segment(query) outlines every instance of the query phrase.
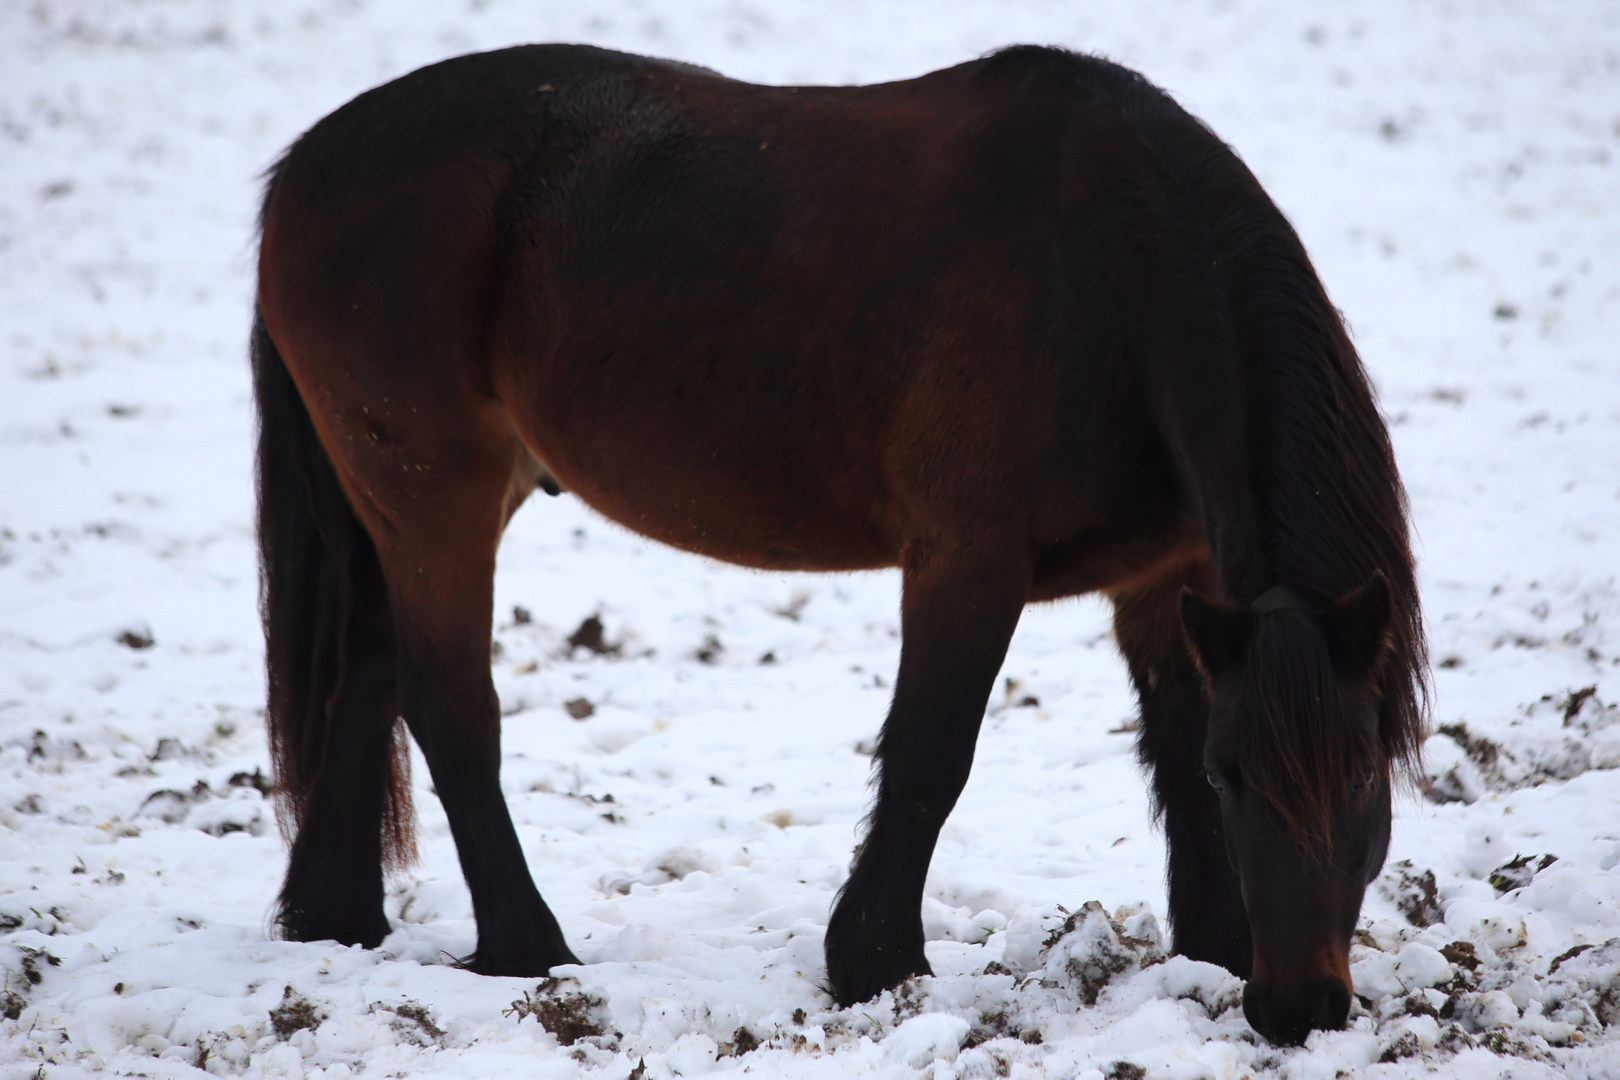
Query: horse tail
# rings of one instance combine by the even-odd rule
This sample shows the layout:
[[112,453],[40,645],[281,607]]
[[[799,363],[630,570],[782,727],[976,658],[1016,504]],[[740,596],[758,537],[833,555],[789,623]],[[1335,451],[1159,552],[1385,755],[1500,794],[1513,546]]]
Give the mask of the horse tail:
[[[271,750],[276,812],[284,839],[290,843],[297,835],[311,791],[322,768],[333,721],[333,705],[347,672],[343,645],[348,627],[361,613],[392,619],[374,544],[350,505],[294,381],[257,307],[249,344],[258,421],[257,470],[257,528],[261,576],[260,607],[265,636],[268,691],[266,720]],[[409,754],[404,727],[396,719],[381,824],[383,865],[394,870],[414,862],[414,818],[410,793]]]

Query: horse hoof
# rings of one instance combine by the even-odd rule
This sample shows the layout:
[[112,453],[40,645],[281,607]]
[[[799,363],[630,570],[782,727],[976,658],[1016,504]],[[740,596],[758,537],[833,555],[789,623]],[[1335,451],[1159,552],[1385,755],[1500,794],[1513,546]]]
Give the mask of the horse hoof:
[[456,961],[456,966],[480,975],[490,976],[535,978],[548,976],[553,967],[582,964],[563,941],[553,946],[522,951],[490,949],[482,946],[471,955]]
[[869,1000],[915,976],[933,975],[932,970],[920,947],[915,950],[898,950],[873,947],[861,949],[846,945],[841,948],[836,943],[827,949],[828,991],[841,1008]]
[[870,1000],[916,976],[930,976],[934,973],[924,959],[919,963],[901,963],[886,965],[882,968],[871,967],[857,971],[845,971],[835,976],[829,968],[829,992],[838,1005],[845,1008]]
[[276,920],[282,940],[301,942],[333,941],[346,946],[373,949],[379,946],[390,932],[390,925],[380,911],[373,916],[356,918],[322,917],[309,912],[284,910]]

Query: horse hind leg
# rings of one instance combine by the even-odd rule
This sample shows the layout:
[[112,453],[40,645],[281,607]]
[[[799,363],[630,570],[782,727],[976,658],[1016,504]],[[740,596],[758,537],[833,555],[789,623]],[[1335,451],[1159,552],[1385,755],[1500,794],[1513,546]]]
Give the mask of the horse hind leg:
[[931,973],[924,951],[921,904],[929,864],[941,828],[966,783],[985,706],[1030,588],[1031,569],[1025,548],[1015,540],[1004,544],[910,545],[903,568],[902,653],[892,705],[882,731],[877,755],[878,795],[857,860],[830,919],[825,947],[831,993],[842,1006],[866,1000],[912,975]]
[[1219,799],[1204,777],[1204,750],[1209,710],[1199,675],[1186,646],[1179,616],[1179,598],[1184,587],[1207,595],[1214,579],[1210,566],[1201,560],[1182,563],[1155,579],[1115,594],[1115,636],[1126,660],[1140,702],[1139,761],[1152,771],[1152,803],[1166,835],[1169,912],[1175,953],[1220,965],[1245,978],[1252,963],[1251,937],[1238,874],[1228,860]]
[[392,600],[399,710],[427,761],[438,796],[445,809],[473,905],[478,931],[477,947],[465,966],[486,975],[543,976],[555,965],[577,963],[556,920],[533,883],[500,786],[500,712],[489,668],[495,552],[504,524],[534,485],[531,456],[525,455],[504,412],[496,406],[447,393],[414,397],[395,391],[391,414],[410,418],[368,444],[373,451],[357,461],[353,486],[366,492],[365,511]]

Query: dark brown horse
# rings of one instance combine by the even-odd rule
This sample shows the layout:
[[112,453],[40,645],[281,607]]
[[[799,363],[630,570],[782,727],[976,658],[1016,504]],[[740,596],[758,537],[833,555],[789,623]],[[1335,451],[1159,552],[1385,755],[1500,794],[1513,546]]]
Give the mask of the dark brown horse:
[[1256,1029],[1284,1043],[1345,1021],[1351,989],[1346,955],[1365,886],[1385,858],[1392,785],[1421,739],[1426,672],[1402,497],[1389,443],[1358,359],[1295,234],[1233,152],[1159,90],[1113,63],[1051,49],[1017,48],[907,82],[856,88],[754,87],[696,68],[581,47],[536,46],[449,60],[364,94],[305,133],[274,168],[264,204],[253,356],[260,424],[259,503],[272,736],[282,819],[294,843],[277,919],[287,937],[375,945],[385,936],[382,867],[412,852],[399,716],[420,745],[449,818],[478,921],[473,971],[533,976],[576,960],[531,879],[499,788],[499,716],[489,668],[494,555],[506,521],[537,485],[566,487],[607,518],[689,552],[772,570],[902,569],[902,659],[878,754],[881,781],[859,857],[831,915],[825,946],[832,997],[848,1005],[928,970],[919,907],[937,834],[966,782],[987,697],[1024,605],[1101,590],[1115,601],[1117,635],[1142,703],[1140,748],[1169,841],[1169,903],[1177,950],[1250,977],[1245,1009]]

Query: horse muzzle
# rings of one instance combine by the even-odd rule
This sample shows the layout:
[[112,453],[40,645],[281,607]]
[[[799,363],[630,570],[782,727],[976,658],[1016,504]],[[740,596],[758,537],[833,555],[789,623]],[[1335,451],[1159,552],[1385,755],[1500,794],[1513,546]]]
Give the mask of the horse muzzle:
[[1271,985],[1251,980],[1245,988],[1243,1002],[1245,1017],[1255,1030],[1277,1046],[1301,1045],[1312,1030],[1336,1030],[1344,1027],[1349,1012],[1351,993],[1349,985],[1340,977],[1329,975],[1312,980],[1298,991],[1283,992]]
[[1344,1027],[1350,1010],[1352,981],[1349,970],[1347,949],[1324,942],[1312,950],[1308,960],[1298,969],[1274,970],[1262,949],[1256,947],[1252,976],[1245,987],[1243,1002],[1245,1017],[1255,1030],[1277,1046],[1301,1045],[1312,1030],[1338,1030]]

